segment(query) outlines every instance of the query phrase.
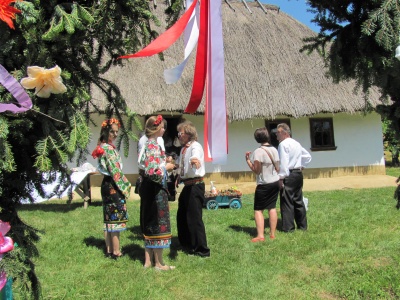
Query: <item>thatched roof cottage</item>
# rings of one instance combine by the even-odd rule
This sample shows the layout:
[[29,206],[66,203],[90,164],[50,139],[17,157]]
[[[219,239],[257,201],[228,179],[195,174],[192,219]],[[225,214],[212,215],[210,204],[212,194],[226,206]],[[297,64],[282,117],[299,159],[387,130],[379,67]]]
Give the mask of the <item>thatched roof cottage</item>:
[[[303,45],[302,39],[316,34],[311,29],[281,11],[278,7],[255,2],[223,1],[222,9],[225,58],[226,94],[229,123],[229,152],[227,165],[206,164],[207,176],[220,183],[241,180],[254,180],[244,158],[245,151],[252,151],[258,146],[253,137],[254,130],[259,127],[266,126],[273,130],[278,123],[285,122],[290,124],[294,138],[312,153],[313,159],[305,173],[306,178],[368,174],[384,174],[385,170],[383,153],[381,123],[380,116],[374,112],[363,115],[366,103],[362,92],[355,93],[355,82],[343,82],[335,85],[327,75],[321,57],[315,53],[308,55],[298,51]],[[165,60],[161,61],[158,56],[131,59],[127,60],[124,67],[113,67],[106,76],[118,85],[132,110],[143,116],[143,123],[146,116],[161,113],[168,119],[172,138],[178,120],[182,117],[193,121],[199,131],[200,143],[203,139],[203,124],[204,100],[196,115],[183,114],[191,92],[195,54],[191,58],[189,65],[179,82],[169,86],[163,80],[163,70],[179,64],[183,58],[183,41],[180,40],[164,53]],[[131,149],[130,157],[125,161],[124,171],[134,177],[137,172],[135,146]],[[375,107],[379,102],[379,93],[373,89],[368,98],[368,105]],[[153,9],[165,25],[164,14],[166,3],[157,2],[158,6]],[[93,96],[101,107],[101,94],[95,90]],[[98,128],[94,128],[94,136],[98,135]],[[99,124],[103,117],[99,115]]]

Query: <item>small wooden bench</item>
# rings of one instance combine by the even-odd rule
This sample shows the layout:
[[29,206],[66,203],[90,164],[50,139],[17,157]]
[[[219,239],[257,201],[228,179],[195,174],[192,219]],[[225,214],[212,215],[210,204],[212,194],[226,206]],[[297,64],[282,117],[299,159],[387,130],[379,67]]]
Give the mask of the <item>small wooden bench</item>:
[[88,173],[84,179],[79,183],[75,189],[75,191],[84,201],[84,208],[86,209],[91,203],[91,175],[100,174],[97,172],[90,172],[92,173]]

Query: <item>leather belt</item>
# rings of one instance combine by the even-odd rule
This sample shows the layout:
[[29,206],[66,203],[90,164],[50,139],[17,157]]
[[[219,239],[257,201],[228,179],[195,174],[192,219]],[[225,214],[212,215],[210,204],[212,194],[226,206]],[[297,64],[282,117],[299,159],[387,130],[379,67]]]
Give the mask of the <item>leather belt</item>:
[[185,186],[197,184],[201,183],[205,180],[204,179],[203,177],[197,177],[193,178],[183,179],[182,182],[183,182]]
[[294,169],[290,169],[289,171],[290,173],[295,172],[302,172],[302,168],[296,168]]

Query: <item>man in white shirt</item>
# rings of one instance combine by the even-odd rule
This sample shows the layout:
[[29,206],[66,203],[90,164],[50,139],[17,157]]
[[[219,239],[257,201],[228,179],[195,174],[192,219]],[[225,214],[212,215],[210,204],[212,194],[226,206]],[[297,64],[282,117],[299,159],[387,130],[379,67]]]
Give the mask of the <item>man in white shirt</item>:
[[305,206],[303,200],[303,195],[302,191],[303,185],[303,176],[302,171],[307,164],[311,161],[311,156],[309,152],[303,148],[299,142],[291,138],[291,131],[289,125],[282,123],[277,126],[277,138],[279,142],[278,151],[280,159],[279,182],[281,190],[280,197],[280,205],[282,221],[282,230],[285,232],[290,232],[295,230],[295,221],[298,229],[305,230],[307,229],[307,219]]
[[178,137],[182,147],[178,161],[180,178],[184,185],[182,192],[180,194],[177,215],[177,225],[179,242],[186,252],[202,257],[210,257],[210,252],[207,243],[205,228],[202,218],[202,210],[205,199],[205,186],[203,178],[205,174],[204,154],[203,147],[197,141],[197,130],[191,122],[187,121],[179,124],[177,128],[178,132]]

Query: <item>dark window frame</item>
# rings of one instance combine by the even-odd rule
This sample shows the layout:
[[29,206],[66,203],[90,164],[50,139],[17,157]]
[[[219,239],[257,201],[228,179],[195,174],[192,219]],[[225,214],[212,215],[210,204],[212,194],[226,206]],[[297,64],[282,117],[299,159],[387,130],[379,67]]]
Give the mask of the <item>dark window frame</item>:
[[[309,118],[310,132],[311,147],[311,151],[323,151],[336,150],[337,146],[335,145],[334,132],[333,122],[333,118]],[[316,141],[317,135],[316,137],[317,132],[314,125],[317,122],[323,123],[328,122],[329,124],[329,129],[327,130],[322,130],[322,135],[319,136],[320,142]],[[324,135],[324,134],[328,133],[328,136]]]

